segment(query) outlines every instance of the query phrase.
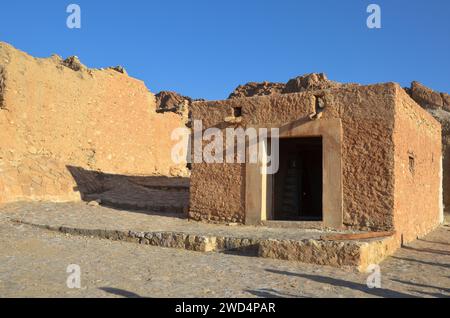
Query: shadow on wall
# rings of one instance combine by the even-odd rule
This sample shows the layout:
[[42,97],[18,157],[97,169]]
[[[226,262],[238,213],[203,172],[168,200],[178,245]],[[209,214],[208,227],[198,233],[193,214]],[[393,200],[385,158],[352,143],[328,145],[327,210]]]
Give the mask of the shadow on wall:
[[76,183],[74,190],[80,192],[81,199],[87,202],[96,201],[103,205],[121,209],[136,210],[143,210],[168,214],[178,214],[187,212],[189,201],[189,178],[177,177],[153,176],[132,176],[116,174],[110,174],[97,171],[86,170],[84,168],[72,166],[66,166]]
[[72,176],[77,185],[73,190],[80,192],[82,200],[86,200],[86,197],[92,194],[105,192],[106,191],[103,185],[104,174],[94,171],[86,170],[80,167],[70,166],[66,166],[66,167]]
[[442,174],[443,172],[443,178],[442,183],[443,189],[444,211],[446,214],[450,214],[450,174],[447,170],[450,165],[450,145],[447,143],[450,143],[450,138],[448,138],[448,135],[450,135],[450,132],[446,131],[447,132],[444,132],[447,136],[444,135],[443,138],[445,140],[443,144],[443,161],[442,165],[443,169]]

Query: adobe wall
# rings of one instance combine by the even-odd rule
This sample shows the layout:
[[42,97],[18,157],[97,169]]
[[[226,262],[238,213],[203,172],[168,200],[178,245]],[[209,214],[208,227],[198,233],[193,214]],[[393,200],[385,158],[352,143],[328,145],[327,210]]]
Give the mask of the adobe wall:
[[[394,148],[392,136],[394,127],[394,107],[397,85],[389,83],[369,86],[354,86],[289,94],[246,98],[237,98],[225,101],[205,102],[195,102],[192,106],[192,119],[203,119],[203,129],[214,126],[225,128],[224,118],[232,115],[232,107],[243,107],[242,126],[271,124],[280,126],[298,119],[305,118],[315,109],[315,95],[323,96],[326,106],[321,120],[340,117],[343,127],[343,198],[344,224],[349,227],[377,229],[391,229],[393,225],[394,187]],[[245,217],[245,166],[241,164],[203,164],[193,164],[191,180],[190,216],[195,219],[208,219],[216,221],[234,221],[243,222]]]
[[[181,116],[171,113],[159,114],[155,113],[155,98],[141,81],[128,76],[120,69],[95,70],[86,68],[74,59],[64,62],[59,56],[44,59],[34,58],[4,43],[0,43],[1,94],[0,122],[0,203],[21,200],[44,200],[61,201],[80,200],[80,193],[74,190],[78,185],[68,170],[68,166],[78,167],[89,170],[122,175],[176,175],[181,173],[181,167],[172,165],[170,153],[173,143],[169,137],[174,128],[185,126]],[[92,181],[93,190],[99,186]]]
[[398,89],[396,94],[394,144],[395,142],[395,172],[394,223],[398,238],[403,237],[403,243],[410,242],[434,229],[440,222],[442,210],[442,189],[441,185],[442,171],[442,157],[441,126],[432,116],[414,102],[403,89]]
[[[444,206],[446,213],[450,213],[450,95],[446,93],[435,91],[427,87],[416,81],[413,81],[410,87],[403,88],[411,97],[415,102],[421,106],[437,120],[441,123],[442,127],[443,174],[443,196]],[[269,82],[255,83],[251,82],[236,88],[229,98],[234,98],[278,94],[284,94],[312,90],[351,86],[356,84],[346,84],[328,80],[326,74],[320,73],[312,73],[299,76],[290,80],[286,83],[273,83]]]
[[407,92],[415,102],[420,105],[438,121],[441,123],[442,129],[442,142],[443,164],[443,196],[444,206],[446,213],[450,213],[450,95],[448,94],[435,91],[423,85],[416,81],[411,83],[411,87],[406,89]]

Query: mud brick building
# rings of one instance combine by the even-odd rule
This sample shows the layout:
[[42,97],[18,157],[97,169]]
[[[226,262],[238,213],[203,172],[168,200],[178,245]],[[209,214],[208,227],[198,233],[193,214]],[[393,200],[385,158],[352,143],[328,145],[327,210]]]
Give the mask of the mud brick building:
[[236,98],[220,101],[194,102],[191,108],[193,120],[202,120],[203,128],[252,127],[279,128],[280,135],[279,170],[275,175],[260,174],[260,164],[244,163],[194,163],[192,167],[189,216],[194,219],[222,222],[235,222],[249,224],[298,224],[304,226],[377,231],[395,231],[398,241],[408,242],[431,231],[443,220],[442,191],[442,175],[441,126],[435,119],[415,102],[397,83],[387,83],[365,86],[351,85],[286,94]]
[[[240,86],[224,101],[197,101],[169,92],[153,95],[143,82],[128,76],[123,68],[92,69],[85,66],[75,57],[64,59],[56,55],[49,58],[35,58],[5,43],[0,43],[0,188],[0,204],[24,201],[72,202],[97,200],[114,206],[163,212],[186,212],[193,219],[254,225],[285,226],[395,232],[396,243],[411,241],[435,228],[443,218],[443,204],[449,206],[450,98],[448,94],[435,92],[416,82],[407,90],[393,83],[364,86],[329,81],[324,74],[310,74],[298,77],[286,83],[250,83]],[[260,164],[246,163],[193,163],[190,175],[185,163],[174,163],[171,154],[177,142],[170,137],[175,129],[184,128],[189,120],[201,120],[204,128],[280,128],[279,171],[273,175],[260,174]]]

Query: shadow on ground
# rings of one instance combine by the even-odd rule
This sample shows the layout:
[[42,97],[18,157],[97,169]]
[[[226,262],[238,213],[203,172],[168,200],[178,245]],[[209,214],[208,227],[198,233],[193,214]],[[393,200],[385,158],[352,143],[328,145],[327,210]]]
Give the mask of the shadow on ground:
[[97,200],[104,206],[116,209],[125,210],[142,213],[178,217],[184,217],[186,211],[189,203],[189,190],[190,182],[189,178],[185,177],[145,176],[134,176],[115,174],[110,174],[97,171],[87,170],[83,168],[74,166],[66,166],[77,185],[73,190],[79,192],[83,201],[89,202]]
[[120,289],[107,287],[100,287],[99,289],[113,295],[120,296],[126,298],[145,298],[133,292],[132,292]]
[[431,262],[420,260],[409,258],[400,257],[396,256],[390,256],[391,258],[403,261],[410,262],[414,262],[419,264],[435,266],[446,268],[450,268],[450,264],[444,263]]
[[257,297],[264,298],[300,298],[299,296],[285,293],[272,289],[259,289],[257,290],[244,290],[247,292]]
[[[436,286],[429,285],[427,284],[423,284],[412,282],[396,279],[391,278],[390,280],[393,281],[403,284],[418,287],[429,288],[439,290],[442,292],[446,293],[450,293],[450,289],[448,288],[444,288]],[[440,297],[445,296],[441,294],[440,294],[439,293]]]
[[408,246],[404,246],[401,248],[408,250],[419,252],[429,253],[441,255],[450,255],[450,252],[448,251],[440,250],[436,249],[424,248],[416,248]]
[[340,279],[333,278],[324,276],[305,274],[282,271],[270,269],[266,269],[266,271],[277,274],[284,275],[293,276],[302,278],[314,281],[319,283],[331,285],[335,287],[341,287],[348,288],[362,292],[373,296],[387,298],[417,298],[417,296],[412,295],[400,292],[393,291],[388,289],[379,288],[369,289],[366,285]]

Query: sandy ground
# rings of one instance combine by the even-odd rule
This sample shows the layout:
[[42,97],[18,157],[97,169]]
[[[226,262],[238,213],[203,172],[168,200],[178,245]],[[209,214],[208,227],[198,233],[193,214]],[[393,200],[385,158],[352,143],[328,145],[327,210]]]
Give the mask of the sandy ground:
[[[2,217],[0,223],[0,296],[5,297],[450,297],[450,226],[444,225],[426,237],[400,250],[381,264],[381,288],[369,289],[366,284],[368,275],[351,269],[343,269],[283,261],[218,253],[203,253],[141,245],[86,237],[70,236],[38,229],[25,225],[17,225]],[[69,264],[78,264],[81,270],[81,289],[68,289],[66,282],[69,275],[66,271]]]

